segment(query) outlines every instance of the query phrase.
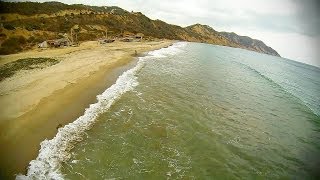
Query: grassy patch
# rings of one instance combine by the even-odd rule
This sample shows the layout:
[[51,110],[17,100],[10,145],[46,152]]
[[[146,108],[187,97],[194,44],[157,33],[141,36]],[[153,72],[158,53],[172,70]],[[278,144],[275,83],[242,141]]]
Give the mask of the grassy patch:
[[1,66],[0,67],[0,81],[4,80],[6,78],[13,76],[17,71],[22,70],[28,70],[38,68],[42,68],[40,69],[59,63],[59,60],[54,59],[50,58],[23,58],[25,59],[20,59],[16,61],[5,64]]

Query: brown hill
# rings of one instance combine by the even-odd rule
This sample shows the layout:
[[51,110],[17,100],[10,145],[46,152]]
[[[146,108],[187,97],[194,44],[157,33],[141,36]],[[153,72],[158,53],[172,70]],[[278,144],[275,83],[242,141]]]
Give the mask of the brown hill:
[[263,53],[276,56],[280,56],[275,50],[270,47],[266,45],[260,40],[253,39],[247,36],[240,36],[233,32],[229,33],[230,32],[220,32],[220,34],[229,40],[236,43],[237,44],[241,45],[241,48]]
[[115,6],[90,6],[79,4],[69,5],[58,2],[47,2],[43,3],[27,2],[0,2],[0,24],[0,44],[1,42],[0,54],[6,54],[15,53],[25,49],[31,48],[46,39],[52,39],[61,38],[63,34],[70,33],[70,29],[75,26],[80,27],[78,37],[78,41],[95,40],[103,36],[106,29],[108,29],[108,36],[119,37],[123,32],[138,33],[143,33],[147,39],[161,38],[190,41],[193,42],[201,42],[219,45],[241,48],[268,54],[279,56],[277,52],[271,48],[267,46],[261,41],[242,36],[237,36],[223,32],[221,33],[206,25],[196,24],[184,28],[176,25],[169,24],[160,20],[152,20],[146,16],[139,12],[130,12]]

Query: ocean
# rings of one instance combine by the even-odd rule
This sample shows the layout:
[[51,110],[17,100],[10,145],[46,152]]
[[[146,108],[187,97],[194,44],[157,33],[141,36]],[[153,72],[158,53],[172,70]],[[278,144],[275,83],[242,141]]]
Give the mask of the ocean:
[[315,67],[286,59],[233,48],[197,43],[178,42],[169,47],[150,52],[138,58],[136,66],[122,74],[113,85],[97,97],[97,103],[90,105],[84,115],[59,130],[53,139],[43,141],[37,158],[31,162],[26,176],[17,176],[17,178],[34,177],[41,179],[196,179],[304,179],[319,178],[320,156],[320,69]]

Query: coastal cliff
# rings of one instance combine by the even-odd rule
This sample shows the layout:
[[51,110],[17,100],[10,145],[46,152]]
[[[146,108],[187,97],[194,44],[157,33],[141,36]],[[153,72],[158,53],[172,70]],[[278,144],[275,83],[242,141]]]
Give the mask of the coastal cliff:
[[233,32],[229,33],[230,32],[220,32],[219,34],[231,41],[242,46],[240,47],[249,50],[258,52],[275,56],[281,56],[275,50],[268,46],[263,42],[260,40],[253,39],[247,36],[241,36]]
[[152,20],[140,12],[130,12],[115,6],[90,6],[79,4],[68,5],[58,2],[46,2],[42,3],[30,2],[0,2],[1,11],[0,12],[0,54],[10,54],[33,48],[38,44],[45,40],[62,38],[64,34],[69,33],[72,28],[76,26],[79,27],[77,37],[79,41],[96,40],[104,36],[107,29],[109,37],[119,37],[119,35],[126,33],[143,33],[146,40],[161,39],[181,40],[193,42],[200,42],[226,46],[235,47],[272,55],[280,56],[276,51],[259,40],[255,40],[245,36],[240,36],[233,33],[219,32],[207,25],[197,24],[185,27],[169,24],[160,20]]

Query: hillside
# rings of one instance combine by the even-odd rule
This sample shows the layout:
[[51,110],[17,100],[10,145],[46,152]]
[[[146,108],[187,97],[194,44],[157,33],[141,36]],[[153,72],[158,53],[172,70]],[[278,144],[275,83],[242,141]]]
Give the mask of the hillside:
[[241,36],[229,36],[224,32],[221,33],[206,25],[197,24],[190,26],[184,28],[176,25],[169,24],[160,20],[152,20],[146,16],[139,12],[129,12],[116,6],[104,6],[100,7],[83,5],[79,4],[69,5],[58,2],[47,2],[43,3],[29,2],[21,2],[17,3],[11,2],[0,2],[1,12],[0,24],[1,22],[0,33],[0,44],[1,42],[0,54],[6,54],[15,53],[27,49],[32,48],[44,40],[61,38],[66,33],[70,33],[70,28],[78,27],[78,41],[94,40],[103,37],[107,28],[109,37],[121,37],[123,33],[143,33],[146,40],[157,38],[162,39],[168,39],[183,40],[193,42],[200,42],[246,49],[263,53],[279,56],[277,52],[271,48],[267,46],[261,41],[249,38],[249,40],[245,39]]
[[253,39],[247,36],[240,36],[233,32],[229,33],[230,32],[220,32],[221,35],[231,41],[241,45],[246,49],[263,53],[276,56],[280,56],[275,50],[270,47],[266,45],[260,40]]
[[[241,48],[241,44],[237,44],[222,36],[219,32],[215,31],[212,27],[206,25],[196,24],[195,25],[187,26],[185,29],[191,34],[197,38],[198,39],[194,41],[201,42],[203,42],[212,44],[216,44],[226,46],[237,47]],[[186,40],[188,40],[187,38]]]

